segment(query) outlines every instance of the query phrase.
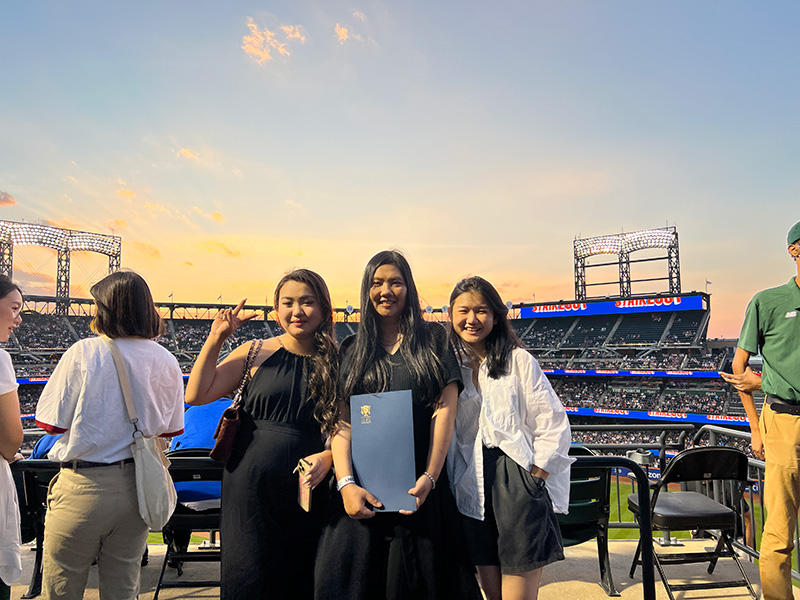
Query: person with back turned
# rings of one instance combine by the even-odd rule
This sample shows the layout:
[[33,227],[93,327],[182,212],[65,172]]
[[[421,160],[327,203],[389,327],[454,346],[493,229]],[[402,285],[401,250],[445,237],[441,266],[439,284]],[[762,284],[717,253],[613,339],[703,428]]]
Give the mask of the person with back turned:
[[[764,600],[793,598],[791,579],[791,554],[800,505],[800,315],[800,221],[790,229],[787,238],[788,252],[795,264],[798,273],[786,285],[758,292],[748,305],[733,363],[733,374],[721,373],[722,377],[737,388],[750,424],[752,449],[757,458],[765,459],[764,501],[767,514],[760,550],[760,571]],[[749,357],[759,351],[763,358],[762,378],[755,376],[748,367]],[[765,393],[765,401],[760,419],[751,393],[760,387]]]

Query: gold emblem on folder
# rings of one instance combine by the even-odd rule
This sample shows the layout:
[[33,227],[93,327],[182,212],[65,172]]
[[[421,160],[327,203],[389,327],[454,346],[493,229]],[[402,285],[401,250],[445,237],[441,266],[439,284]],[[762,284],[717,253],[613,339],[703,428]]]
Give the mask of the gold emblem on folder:
[[361,424],[371,424],[371,407],[368,405],[363,405],[361,408]]

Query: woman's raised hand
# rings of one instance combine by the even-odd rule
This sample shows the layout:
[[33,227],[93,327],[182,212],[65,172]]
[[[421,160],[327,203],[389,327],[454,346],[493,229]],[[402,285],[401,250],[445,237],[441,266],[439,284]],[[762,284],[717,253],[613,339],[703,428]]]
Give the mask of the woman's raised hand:
[[244,323],[258,315],[254,312],[247,315],[241,315],[240,313],[247,299],[243,298],[234,309],[226,308],[219,311],[212,322],[209,338],[216,337],[224,341],[237,329]]

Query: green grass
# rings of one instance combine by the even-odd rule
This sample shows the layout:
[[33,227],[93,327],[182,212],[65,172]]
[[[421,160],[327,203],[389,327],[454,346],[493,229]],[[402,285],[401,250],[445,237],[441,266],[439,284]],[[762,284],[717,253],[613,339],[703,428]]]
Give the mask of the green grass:
[[[163,544],[163,540],[161,532],[149,532],[147,540],[147,544]],[[192,535],[189,543],[201,543],[207,539],[207,537]]]

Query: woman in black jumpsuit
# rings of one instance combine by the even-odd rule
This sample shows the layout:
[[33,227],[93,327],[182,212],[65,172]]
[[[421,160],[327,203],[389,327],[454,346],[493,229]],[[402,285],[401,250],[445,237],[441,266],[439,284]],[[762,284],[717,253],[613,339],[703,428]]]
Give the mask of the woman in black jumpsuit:
[[[243,390],[242,419],[234,450],[224,472],[222,488],[222,540],[221,599],[310,598],[313,594],[313,565],[327,499],[325,485],[318,485],[331,469],[331,452],[325,449],[323,430],[330,431],[334,416],[337,360],[333,338],[332,309],[327,287],[317,274],[307,270],[294,270],[282,279],[275,292],[275,308],[284,334],[264,341],[251,370],[252,378]],[[214,366],[223,341],[252,315],[239,317],[244,300],[235,309],[220,312],[192,372],[187,389],[187,402],[198,405],[231,392],[238,382],[250,344],[240,346],[218,366]],[[297,504],[298,476],[292,472],[302,457],[309,463],[304,482],[314,488],[310,514]]]

